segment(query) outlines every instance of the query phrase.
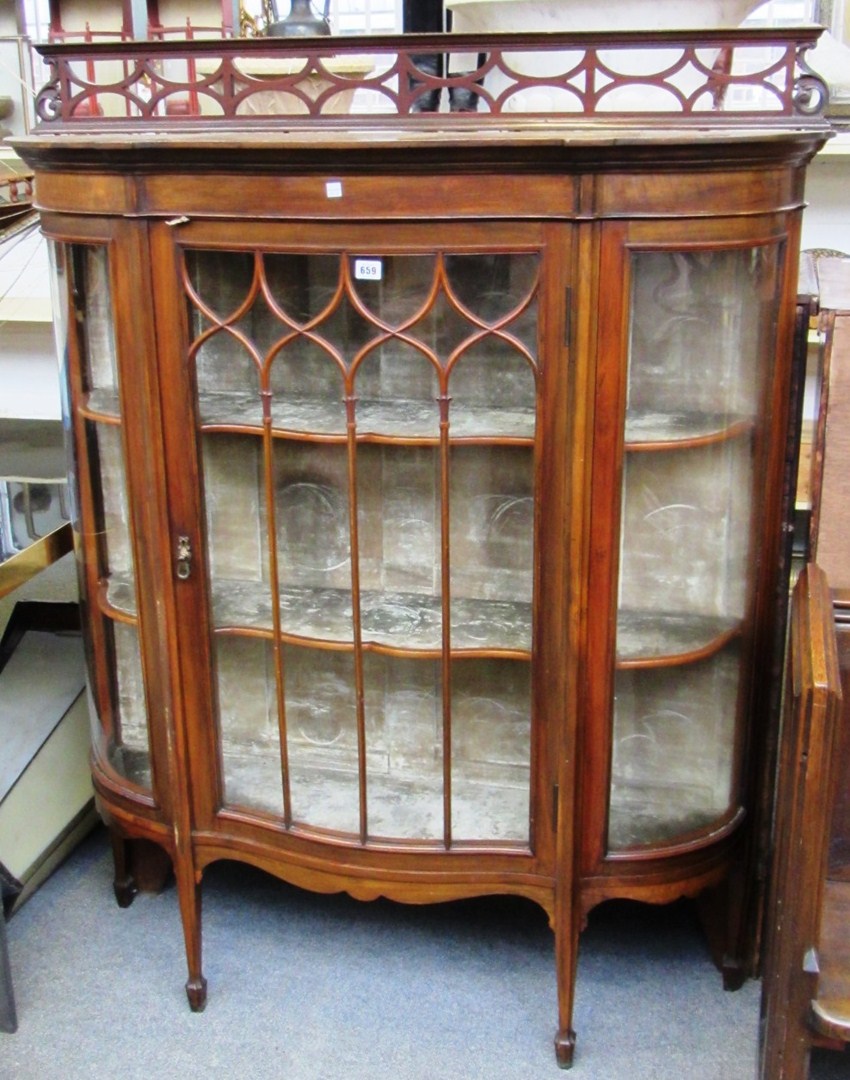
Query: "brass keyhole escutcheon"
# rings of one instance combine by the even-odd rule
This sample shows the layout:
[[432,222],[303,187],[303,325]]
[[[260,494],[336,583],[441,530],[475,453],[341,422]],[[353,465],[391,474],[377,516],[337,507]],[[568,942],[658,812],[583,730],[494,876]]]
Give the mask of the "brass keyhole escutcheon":
[[181,580],[185,580],[189,578],[191,573],[192,553],[190,541],[188,536],[179,536],[177,540],[176,553],[176,571],[177,577]]

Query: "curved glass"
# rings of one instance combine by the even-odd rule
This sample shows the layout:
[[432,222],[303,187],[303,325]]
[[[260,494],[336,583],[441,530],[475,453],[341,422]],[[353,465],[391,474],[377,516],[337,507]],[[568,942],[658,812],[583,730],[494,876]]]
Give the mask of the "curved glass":
[[744,701],[746,697],[744,654],[752,622],[755,534],[760,526],[758,478],[767,383],[773,351],[782,251],[778,244],[747,248],[632,252],[627,404],[621,508],[615,690],[608,842],[610,850],[666,844],[704,831],[733,813],[737,801]]
[[358,431],[386,437],[438,438],[440,417],[437,400],[439,396],[438,370],[425,353],[413,344],[396,338],[376,345],[364,354],[355,376],[356,414]]
[[535,434],[536,406],[535,353],[529,356],[513,342],[491,334],[471,345],[460,354],[450,373],[449,388],[453,438],[474,438],[485,434],[492,437],[533,439]]
[[530,828],[532,611],[534,587],[535,464],[539,253],[270,253],[186,251],[184,281],[195,373],[214,643],[214,676],[224,803],[283,818],[292,826],[352,836],[446,844],[481,840],[527,846]]
[[115,339],[107,247],[79,244],[54,250],[55,297],[70,296],[80,365],[73,418],[77,441],[76,469],[86,473],[86,483],[74,485],[83,560],[95,566],[96,595],[88,597],[91,609],[101,614],[87,621],[91,652],[98,658],[96,669],[112,673],[108,684],[90,674],[93,703],[94,744],[116,772],[138,786],[149,789],[152,783],[147,707],[138,626],[136,579],[121,423],[119,367]]
[[354,296],[366,310],[367,314],[389,328],[398,330],[406,327],[429,306],[429,298],[434,288],[437,265],[436,255],[386,255],[376,258],[353,255],[349,257],[347,268],[352,280]]
[[273,426],[282,430],[304,433],[344,435],[346,428],[345,394],[342,371],[327,348],[319,343],[303,337],[297,337],[275,351],[271,364],[269,382],[271,393],[271,415]]

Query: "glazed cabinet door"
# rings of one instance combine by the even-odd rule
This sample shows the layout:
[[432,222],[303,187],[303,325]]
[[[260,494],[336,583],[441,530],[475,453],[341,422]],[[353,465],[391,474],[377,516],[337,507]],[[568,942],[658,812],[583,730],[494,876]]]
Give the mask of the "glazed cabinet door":
[[72,449],[73,519],[86,638],[92,711],[95,781],[129,797],[139,811],[157,818],[161,806],[171,802],[167,752],[172,704],[166,604],[155,599],[162,587],[158,542],[164,520],[159,427],[155,389],[155,367],[148,363],[154,351],[144,228],[116,221],[47,218],[44,226],[50,240],[57,344],[63,373],[65,423]]
[[532,811],[548,751],[540,733],[546,713],[536,674],[547,663],[545,618],[538,605],[544,562],[541,534],[545,377],[556,378],[561,349],[544,377],[544,315],[563,270],[543,227],[220,223],[197,221],[156,232],[158,305],[169,314],[160,327],[168,438],[172,445],[172,524],[190,723],[196,809],[200,826],[221,830],[264,827],[314,840],[430,846],[434,851],[488,845],[527,855],[533,846]]
[[609,227],[603,245],[602,280],[623,283],[602,298],[600,331],[600,365],[597,415],[619,418],[610,428],[598,425],[594,456],[591,594],[598,602],[591,620],[591,669],[611,674],[593,683],[596,789],[607,794],[591,808],[596,846],[587,860],[641,858],[699,848],[734,830],[745,813],[747,753],[760,690],[753,676],[760,652],[770,644],[769,609],[775,582],[784,443],[771,432],[784,431],[788,365],[776,359],[789,351],[783,301],[790,295],[783,221],[756,223],[635,224]]

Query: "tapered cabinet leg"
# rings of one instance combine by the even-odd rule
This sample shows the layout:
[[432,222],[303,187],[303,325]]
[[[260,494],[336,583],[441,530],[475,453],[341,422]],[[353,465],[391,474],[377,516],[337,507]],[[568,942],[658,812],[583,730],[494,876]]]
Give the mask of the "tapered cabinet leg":
[[190,1007],[193,1012],[199,1012],[203,1011],[206,1005],[207,995],[207,983],[204,975],[197,975],[194,977],[190,976],[186,984],[186,992]]
[[113,889],[118,905],[123,908],[129,907],[138,892],[138,887],[132,872],[130,841],[119,833],[116,829],[110,827],[110,832],[114,869]]
[[697,898],[696,907],[714,961],[722,976],[724,990],[737,991],[753,973],[753,957],[746,954],[753,949],[748,943],[755,939],[755,933],[747,918],[749,911],[746,885],[741,867],[733,867],[728,877],[717,886],[703,891]]
[[555,944],[559,1023],[554,1042],[557,1062],[561,1068],[570,1068],[573,1063],[576,1036],[572,1026],[577,965],[578,933],[570,910],[567,916],[558,920],[555,929]]
[[167,851],[157,843],[143,839],[135,839],[130,842],[131,873],[139,892],[156,894],[162,892],[173,874],[172,861]]
[[202,1011],[206,1005],[207,993],[207,983],[202,973],[201,886],[195,880],[191,867],[176,867],[176,873],[179,901],[185,942],[188,973],[186,992],[190,1007],[195,1012]]
[[566,1069],[572,1067],[575,1045],[575,1032],[568,1028],[566,1029],[559,1029],[555,1038],[555,1049],[557,1062],[560,1067]]

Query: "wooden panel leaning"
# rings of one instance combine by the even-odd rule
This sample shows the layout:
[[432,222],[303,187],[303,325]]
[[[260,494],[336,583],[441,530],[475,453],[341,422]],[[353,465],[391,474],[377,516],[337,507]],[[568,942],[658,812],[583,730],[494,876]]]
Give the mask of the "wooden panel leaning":
[[847,548],[848,525],[850,521],[850,472],[847,465],[850,460],[850,255],[820,252],[813,258],[819,309],[818,328],[823,340],[819,406],[817,412],[811,485],[812,513],[809,548],[812,559],[824,570],[833,589],[850,588],[850,559]]
[[846,777],[837,767],[841,737],[846,741],[847,722],[842,714],[842,687],[832,603],[826,577],[820,568],[811,563],[801,574],[793,596],[781,749],[778,771],[770,885],[767,904],[761,1012],[759,1074],[762,1080],[804,1080],[808,1076],[810,1048],[815,1045],[839,1047],[850,1038],[850,958],[840,932],[841,904],[846,918],[850,896],[850,882],[833,879],[829,855],[836,783],[846,783]]

